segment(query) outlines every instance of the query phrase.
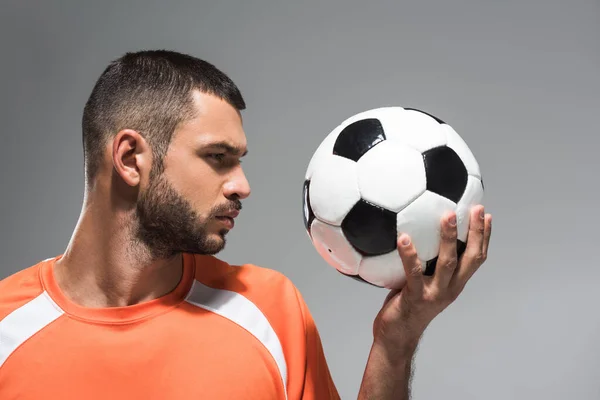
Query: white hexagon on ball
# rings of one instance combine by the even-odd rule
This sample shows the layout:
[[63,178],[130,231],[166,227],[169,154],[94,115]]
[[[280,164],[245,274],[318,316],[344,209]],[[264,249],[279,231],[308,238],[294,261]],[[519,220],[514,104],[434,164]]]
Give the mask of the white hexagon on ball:
[[346,274],[354,275],[358,273],[362,257],[350,244],[344,235],[341,228],[327,224],[315,218],[310,228],[313,244],[320,255],[329,265]]
[[332,154],[323,158],[319,165],[319,168],[314,170],[312,174],[310,186],[309,196],[312,209],[316,217],[322,221],[335,226],[340,226],[344,218],[360,198],[357,179],[357,163],[351,160],[341,157]]
[[406,277],[401,259],[397,250],[381,255],[363,257],[357,274],[363,279],[368,282],[378,286],[390,289],[400,289],[406,284]]
[[357,164],[358,187],[362,198],[369,202],[397,213],[426,190],[426,173],[422,155],[415,150],[399,142],[384,140],[372,148],[360,158]]
[[400,107],[391,109],[394,112],[385,113],[382,117],[381,121],[387,140],[394,142],[399,142],[408,146],[421,153],[436,147],[442,146],[447,143],[447,138],[441,124],[431,117],[424,113],[413,110],[407,110]]

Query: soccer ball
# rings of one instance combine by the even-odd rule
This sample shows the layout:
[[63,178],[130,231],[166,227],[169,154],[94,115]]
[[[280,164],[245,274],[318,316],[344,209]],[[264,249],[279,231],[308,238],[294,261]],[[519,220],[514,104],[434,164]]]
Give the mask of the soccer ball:
[[308,165],[303,186],[303,216],[305,229],[316,250],[327,263],[343,274],[372,285],[390,289],[400,289],[407,280],[397,249],[397,238],[402,232],[410,235],[426,275],[433,275],[439,251],[441,220],[445,212],[456,211],[458,236],[457,249],[459,257],[465,250],[469,224],[469,213],[472,206],[482,202],[484,187],[479,165],[466,143],[452,127],[435,116],[414,108],[382,107],[358,113],[344,121],[326,136],[313,155]]

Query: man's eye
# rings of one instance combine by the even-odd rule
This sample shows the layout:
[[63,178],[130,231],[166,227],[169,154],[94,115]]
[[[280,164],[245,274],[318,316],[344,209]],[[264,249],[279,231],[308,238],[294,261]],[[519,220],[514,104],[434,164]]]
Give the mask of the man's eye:
[[214,159],[219,162],[222,162],[225,158],[225,154],[221,153],[214,153],[216,154],[211,154],[208,156]]
[[213,160],[221,167],[227,167],[232,166],[232,167],[236,165],[241,164],[241,160],[239,158],[235,157],[228,156],[226,153],[211,153],[207,155],[207,157]]

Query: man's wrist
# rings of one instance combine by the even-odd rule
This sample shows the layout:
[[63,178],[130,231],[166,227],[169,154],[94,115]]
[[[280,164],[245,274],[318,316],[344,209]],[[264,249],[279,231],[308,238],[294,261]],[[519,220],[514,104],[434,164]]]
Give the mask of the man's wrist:
[[403,338],[399,338],[395,340],[391,340],[384,338],[375,338],[372,347],[372,352],[377,355],[377,358],[384,360],[389,366],[403,368],[406,364],[411,362],[417,349],[420,338],[410,338],[407,337]]
[[396,343],[392,345],[391,342],[379,340],[374,341],[372,346],[359,393],[358,400],[387,399],[408,400],[410,397],[410,383],[412,379],[412,363],[417,347],[417,343],[413,342],[406,342],[400,346]]

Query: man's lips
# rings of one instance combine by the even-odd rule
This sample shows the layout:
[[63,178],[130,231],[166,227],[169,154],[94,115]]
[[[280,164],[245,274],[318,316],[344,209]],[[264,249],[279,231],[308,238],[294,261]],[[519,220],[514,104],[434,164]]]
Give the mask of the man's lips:
[[239,214],[239,210],[233,210],[217,215],[216,218],[217,219],[226,226],[229,230],[233,229],[233,228],[235,224],[234,220]]
[[225,217],[234,219],[235,218],[239,215],[239,210],[233,210],[217,215],[217,217]]

